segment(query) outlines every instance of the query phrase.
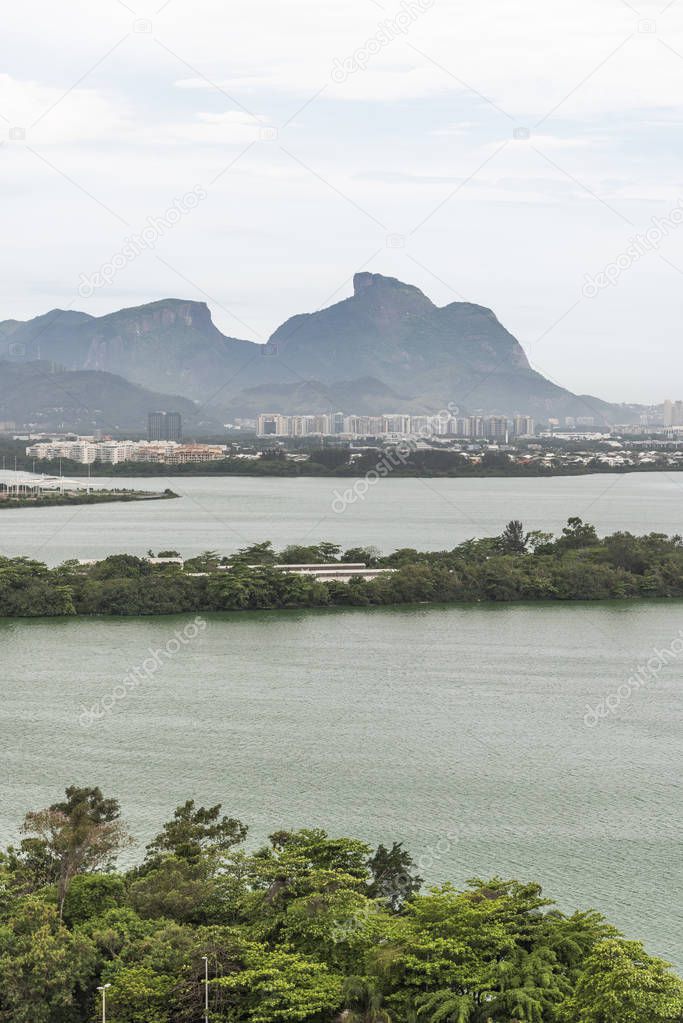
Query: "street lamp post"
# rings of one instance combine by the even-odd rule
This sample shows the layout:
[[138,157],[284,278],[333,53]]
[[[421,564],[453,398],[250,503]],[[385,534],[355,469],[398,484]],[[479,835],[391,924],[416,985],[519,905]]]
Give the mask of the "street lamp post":
[[205,1007],[204,1023],[208,1023],[209,1002],[208,1001],[209,994],[208,987],[208,955],[202,956],[205,967],[205,977],[204,981],[205,989],[205,997],[204,1001]]
[[101,992],[102,1002],[102,1023],[106,1023],[106,990],[111,986],[110,982],[101,986],[98,986],[97,990]]

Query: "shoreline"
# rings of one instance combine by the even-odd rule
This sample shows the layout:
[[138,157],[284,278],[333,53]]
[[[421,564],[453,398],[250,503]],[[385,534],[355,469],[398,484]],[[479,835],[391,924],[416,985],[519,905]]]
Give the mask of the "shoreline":
[[[683,467],[648,465],[649,466],[607,467],[601,469],[596,467],[571,469],[533,470],[513,472],[490,470],[471,472],[414,472],[395,469],[385,475],[382,479],[483,479],[487,478],[540,479],[593,476],[683,472]],[[164,471],[150,472],[136,471],[133,466],[140,463],[126,463],[124,472],[99,471],[92,473],[91,479],[115,479],[119,477],[128,479],[183,478],[213,478],[316,479],[351,480],[364,478],[368,472],[347,471],[343,472],[295,470],[291,472],[271,471],[201,471],[181,472],[171,465],[159,466]],[[74,477],[82,480],[84,467],[80,466],[69,470]]]
[[34,624],[62,624],[85,621],[100,622],[121,622],[135,620],[177,619],[181,621],[195,618],[199,613],[209,621],[226,621],[250,616],[285,615],[289,617],[296,615],[380,614],[384,612],[395,613],[457,609],[463,611],[493,611],[497,609],[508,611],[513,608],[550,609],[571,607],[585,610],[601,607],[608,609],[628,609],[641,605],[647,606],[662,604],[669,606],[679,603],[683,606],[683,595],[667,597],[634,595],[629,597],[591,598],[524,599],[464,601],[424,601],[361,605],[336,604],[321,606],[297,606],[229,609],[222,611],[209,611],[203,610],[140,612],[129,614],[102,613],[49,615],[38,616],[24,615],[0,615],[0,624],[16,622],[30,622]]

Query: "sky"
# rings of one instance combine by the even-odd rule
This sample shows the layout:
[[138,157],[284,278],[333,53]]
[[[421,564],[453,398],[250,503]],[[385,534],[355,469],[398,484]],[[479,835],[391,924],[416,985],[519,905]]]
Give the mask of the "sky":
[[220,330],[231,336],[264,341],[286,317],[337,302],[351,293],[353,274],[361,270],[391,275],[416,285],[440,305],[465,300],[488,306],[521,342],[535,368],[563,386],[614,401],[658,402],[683,396],[683,0],[580,0],[566,1],[442,0],[252,0],[248,3],[191,0],[24,0],[4,12],[0,80],[0,185],[4,202],[0,319],[26,319],[59,306],[97,315],[170,296],[206,301]]

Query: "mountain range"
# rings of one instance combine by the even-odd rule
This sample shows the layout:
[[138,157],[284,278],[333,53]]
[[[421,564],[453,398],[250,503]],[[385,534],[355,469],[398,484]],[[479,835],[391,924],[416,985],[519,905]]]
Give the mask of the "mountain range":
[[[623,408],[563,389],[533,369],[517,339],[504,328],[490,309],[472,303],[454,302],[440,308],[415,286],[379,274],[357,273],[353,282],[353,295],[325,309],[293,316],[279,327],[264,345],[226,336],[215,326],[206,303],[177,299],[162,300],[96,317],[74,310],[56,310],[27,321],[0,321],[0,377],[8,378],[21,365],[27,381],[33,371],[42,381],[39,409],[24,388],[12,393],[13,418],[26,423],[39,412],[47,427],[52,405],[64,413],[64,388],[79,392],[79,403],[95,420],[107,406],[107,416],[125,427],[142,426],[149,408],[172,407],[184,412],[194,424],[215,424],[237,416],[252,416],[262,411],[290,413],[337,411],[377,414],[398,411],[434,413],[452,404],[465,413],[476,411],[507,414],[527,413],[544,422],[548,417],[592,416],[597,423],[623,419]],[[9,418],[7,396],[0,393],[0,418]]]

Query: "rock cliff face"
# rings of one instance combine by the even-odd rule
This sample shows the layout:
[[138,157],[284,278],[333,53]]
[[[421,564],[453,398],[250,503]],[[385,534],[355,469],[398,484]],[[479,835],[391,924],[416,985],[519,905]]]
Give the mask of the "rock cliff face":
[[307,364],[323,382],[361,375],[375,376],[404,394],[407,388],[416,392],[425,382],[429,391],[444,372],[454,381],[470,370],[482,373],[504,369],[531,372],[524,351],[514,337],[502,327],[490,309],[467,303],[456,303],[439,308],[416,287],[377,274],[361,273],[354,277],[354,296],[317,313],[293,317],[279,328],[270,340],[288,364],[298,369]]
[[11,323],[0,324],[0,356],[23,360],[48,359],[70,370],[91,370],[114,373],[144,387],[173,394],[180,393],[197,400],[207,400],[212,389],[231,377],[260,347],[250,342],[228,339],[213,324],[209,310],[205,303],[169,299],[120,311],[96,318],[59,310],[23,324]]
[[616,409],[596,399],[585,399],[557,386],[532,369],[519,342],[502,326],[490,308],[460,301],[439,308],[417,287],[378,274],[360,273],[354,277],[354,295],[318,312],[296,315],[279,326],[265,346],[225,336],[215,327],[206,303],[169,299],[95,318],[82,313],[57,310],[27,322],[0,322],[0,357],[22,362],[47,358],[71,371],[84,370],[115,373],[134,383],[158,391],[178,394],[224,409],[227,414],[249,414],[270,404],[285,412],[302,412],[302,402],[316,398],[317,405],[305,411],[321,411],[325,408],[362,412],[435,411],[452,402],[465,412],[476,410],[507,413],[529,412],[541,420],[560,415],[592,415],[609,420],[619,415]]

